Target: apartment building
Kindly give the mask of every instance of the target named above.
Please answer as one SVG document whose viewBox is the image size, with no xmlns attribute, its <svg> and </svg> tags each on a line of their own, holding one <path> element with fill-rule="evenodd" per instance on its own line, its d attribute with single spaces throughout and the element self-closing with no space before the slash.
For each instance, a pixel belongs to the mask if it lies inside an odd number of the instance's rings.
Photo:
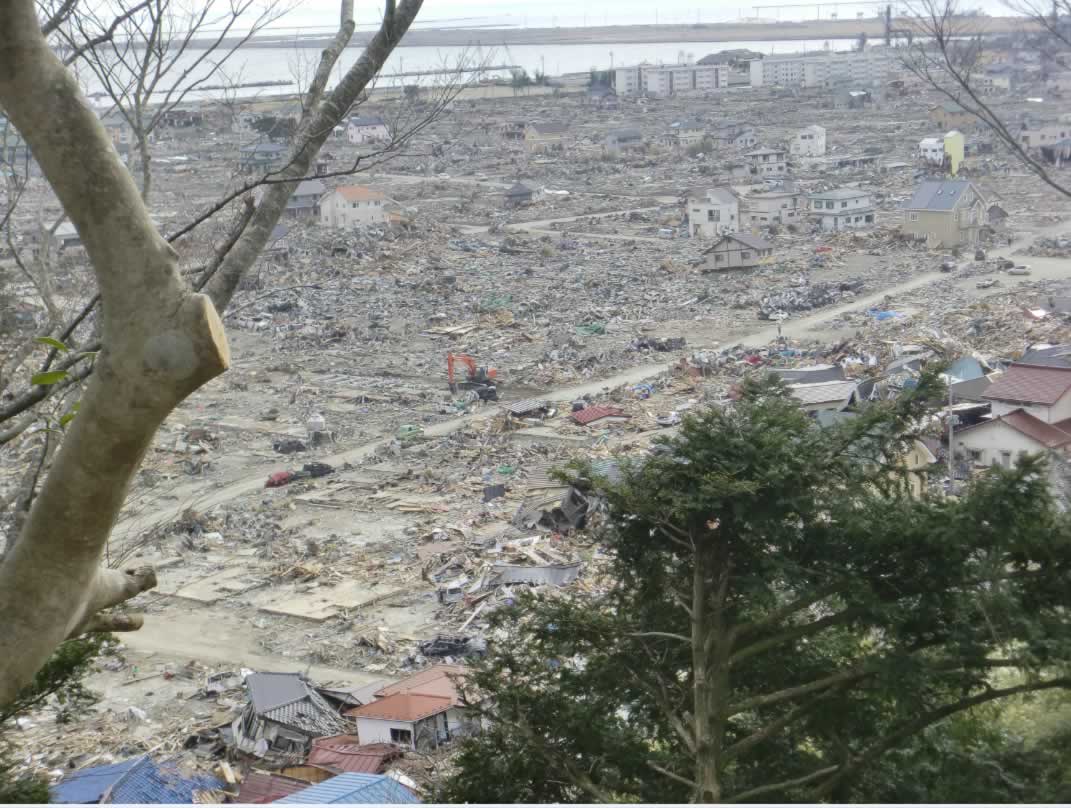
<svg viewBox="0 0 1071 808">
<path fill-rule="evenodd" d="M 618 68 L 614 72 L 614 87 L 618 95 L 636 95 L 667 96 L 690 92 L 705 92 L 723 89 L 728 86 L 729 66 L 722 64 L 701 65 L 697 64 L 655 65 L 644 64 L 635 66 Z"/>
</svg>

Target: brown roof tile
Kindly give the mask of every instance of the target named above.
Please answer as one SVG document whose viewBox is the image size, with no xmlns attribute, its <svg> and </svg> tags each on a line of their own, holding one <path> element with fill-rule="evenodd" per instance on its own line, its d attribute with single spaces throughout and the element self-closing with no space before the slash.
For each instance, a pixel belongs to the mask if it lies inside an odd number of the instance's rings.
<svg viewBox="0 0 1071 808">
<path fill-rule="evenodd" d="M 270 803 L 308 787 L 309 783 L 304 781 L 278 774 L 263 772 L 251 772 L 241 783 L 237 802 L 260 804 Z"/>
<path fill-rule="evenodd" d="M 1055 425 L 1047 424 L 1024 410 L 1018 409 L 997 418 L 960 430 L 958 434 L 982 428 L 994 423 L 1001 422 L 1047 448 L 1056 448 L 1071 443 L 1071 433 L 1065 431 Z"/>
<path fill-rule="evenodd" d="M 445 697 L 416 694 L 396 693 L 363 706 L 346 711 L 344 715 L 356 718 L 365 718 L 401 721 L 415 721 L 444 712 L 452 706 L 452 699 Z"/>
<path fill-rule="evenodd" d="M 355 736 L 335 736 L 331 738 L 317 739 L 313 741 L 313 747 L 308 759 L 309 764 L 327 766 L 340 771 L 356 773 L 381 774 L 385 770 L 387 763 L 401 756 L 401 751 L 396 747 L 384 743 L 360 745 Z"/>
<path fill-rule="evenodd" d="M 1071 368 L 1063 368 L 1018 364 L 1014 364 L 981 395 L 983 399 L 1051 405 L 1060 400 L 1071 388 Z"/>
<path fill-rule="evenodd" d="M 342 196 L 346 201 L 353 202 L 380 200 L 387 198 L 382 193 L 363 186 L 357 186 L 340 186 L 334 190 Z"/>
</svg>

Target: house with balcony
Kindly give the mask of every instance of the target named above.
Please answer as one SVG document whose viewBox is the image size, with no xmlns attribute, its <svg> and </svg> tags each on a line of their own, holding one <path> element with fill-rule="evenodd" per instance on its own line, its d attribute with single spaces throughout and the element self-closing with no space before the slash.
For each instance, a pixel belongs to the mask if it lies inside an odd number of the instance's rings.
<svg viewBox="0 0 1071 808">
<path fill-rule="evenodd" d="M 980 190 L 969 180 L 927 180 L 920 184 L 910 199 L 903 206 L 902 231 L 918 240 L 924 240 L 932 247 L 948 247 L 977 244 L 982 227 L 987 225 L 987 200 Z"/>
<path fill-rule="evenodd" d="M 702 238 L 714 238 L 738 231 L 740 222 L 739 201 L 735 193 L 727 187 L 695 190 L 688 194 L 686 204 L 690 236 Z"/>
<path fill-rule="evenodd" d="M 874 224 L 874 212 L 870 192 L 852 188 L 838 188 L 826 191 L 809 194 L 808 203 L 811 219 L 825 231 L 835 231 L 866 227 Z"/>
<path fill-rule="evenodd" d="M 771 177 L 782 176 L 787 173 L 787 152 L 782 149 L 768 148 L 761 148 L 746 153 L 745 155 L 750 165 L 752 174 L 762 177 Z"/>
</svg>

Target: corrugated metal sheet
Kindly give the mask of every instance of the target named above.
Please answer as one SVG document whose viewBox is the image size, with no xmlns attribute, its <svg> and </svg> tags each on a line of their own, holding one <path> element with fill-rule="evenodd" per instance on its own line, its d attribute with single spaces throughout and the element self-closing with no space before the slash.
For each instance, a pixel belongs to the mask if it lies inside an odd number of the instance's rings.
<svg viewBox="0 0 1071 808">
<path fill-rule="evenodd" d="M 548 404 L 547 400 L 535 399 L 528 399 L 506 404 L 505 407 L 509 412 L 515 415 L 521 415 L 546 408 Z"/>
<path fill-rule="evenodd" d="M 402 756 L 401 750 L 388 744 L 321 746 L 314 742 L 314 746 L 308 760 L 310 764 L 329 766 L 345 772 L 376 774 L 382 773 L 389 762 Z"/>
<path fill-rule="evenodd" d="M 252 772 L 242 781 L 237 801 L 241 803 L 255 803 L 260 804 L 273 802 L 283 797 L 305 789 L 309 786 L 308 782 L 279 774 L 263 772 Z"/>
<path fill-rule="evenodd" d="M 422 801 L 404 786 L 388 776 L 357 773 L 346 773 L 278 800 L 280 804 L 418 804 Z"/>
<path fill-rule="evenodd" d="M 582 564 L 578 562 L 571 564 L 562 564 L 535 566 L 528 566 L 499 563 L 494 564 L 492 570 L 495 583 L 530 583 L 540 585 L 549 585 L 562 586 L 570 583 L 577 578 Z"/>
<path fill-rule="evenodd" d="M 60 782 L 50 787 L 50 802 L 54 804 L 90 804 L 99 802 L 105 791 L 143 758 L 137 757 L 118 763 L 92 767 L 72 772 L 64 777 Z"/>
</svg>

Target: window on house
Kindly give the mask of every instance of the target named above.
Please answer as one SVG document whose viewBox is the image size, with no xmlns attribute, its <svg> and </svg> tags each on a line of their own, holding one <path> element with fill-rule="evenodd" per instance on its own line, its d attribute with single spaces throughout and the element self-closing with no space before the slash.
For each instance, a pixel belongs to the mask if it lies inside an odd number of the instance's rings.
<svg viewBox="0 0 1071 808">
<path fill-rule="evenodd" d="M 982 450 L 971 449 L 969 452 L 970 459 L 972 463 L 978 464 L 982 464 L 984 461 L 984 455 Z"/>
<path fill-rule="evenodd" d="M 412 746 L 412 734 L 411 730 L 405 729 L 391 728 L 390 731 L 391 742 L 394 743 Z"/>
<path fill-rule="evenodd" d="M 721 254 L 715 254 L 715 263 L 722 263 L 724 259 L 725 256 Z"/>
<path fill-rule="evenodd" d="M 751 255 L 749 251 L 742 251 L 741 254 L 741 259 L 748 259 L 752 256 Z"/>
<path fill-rule="evenodd" d="M 842 209 L 847 207 L 848 205 L 847 201 L 842 201 L 841 203 L 841 207 Z"/>
<path fill-rule="evenodd" d="M 1012 453 L 1009 451 L 1001 451 L 1001 464 L 1006 468 L 1011 466 Z"/>
<path fill-rule="evenodd" d="M 917 213 L 910 213 L 909 216 L 909 221 L 914 222 L 918 222 L 919 218 Z"/>
</svg>

